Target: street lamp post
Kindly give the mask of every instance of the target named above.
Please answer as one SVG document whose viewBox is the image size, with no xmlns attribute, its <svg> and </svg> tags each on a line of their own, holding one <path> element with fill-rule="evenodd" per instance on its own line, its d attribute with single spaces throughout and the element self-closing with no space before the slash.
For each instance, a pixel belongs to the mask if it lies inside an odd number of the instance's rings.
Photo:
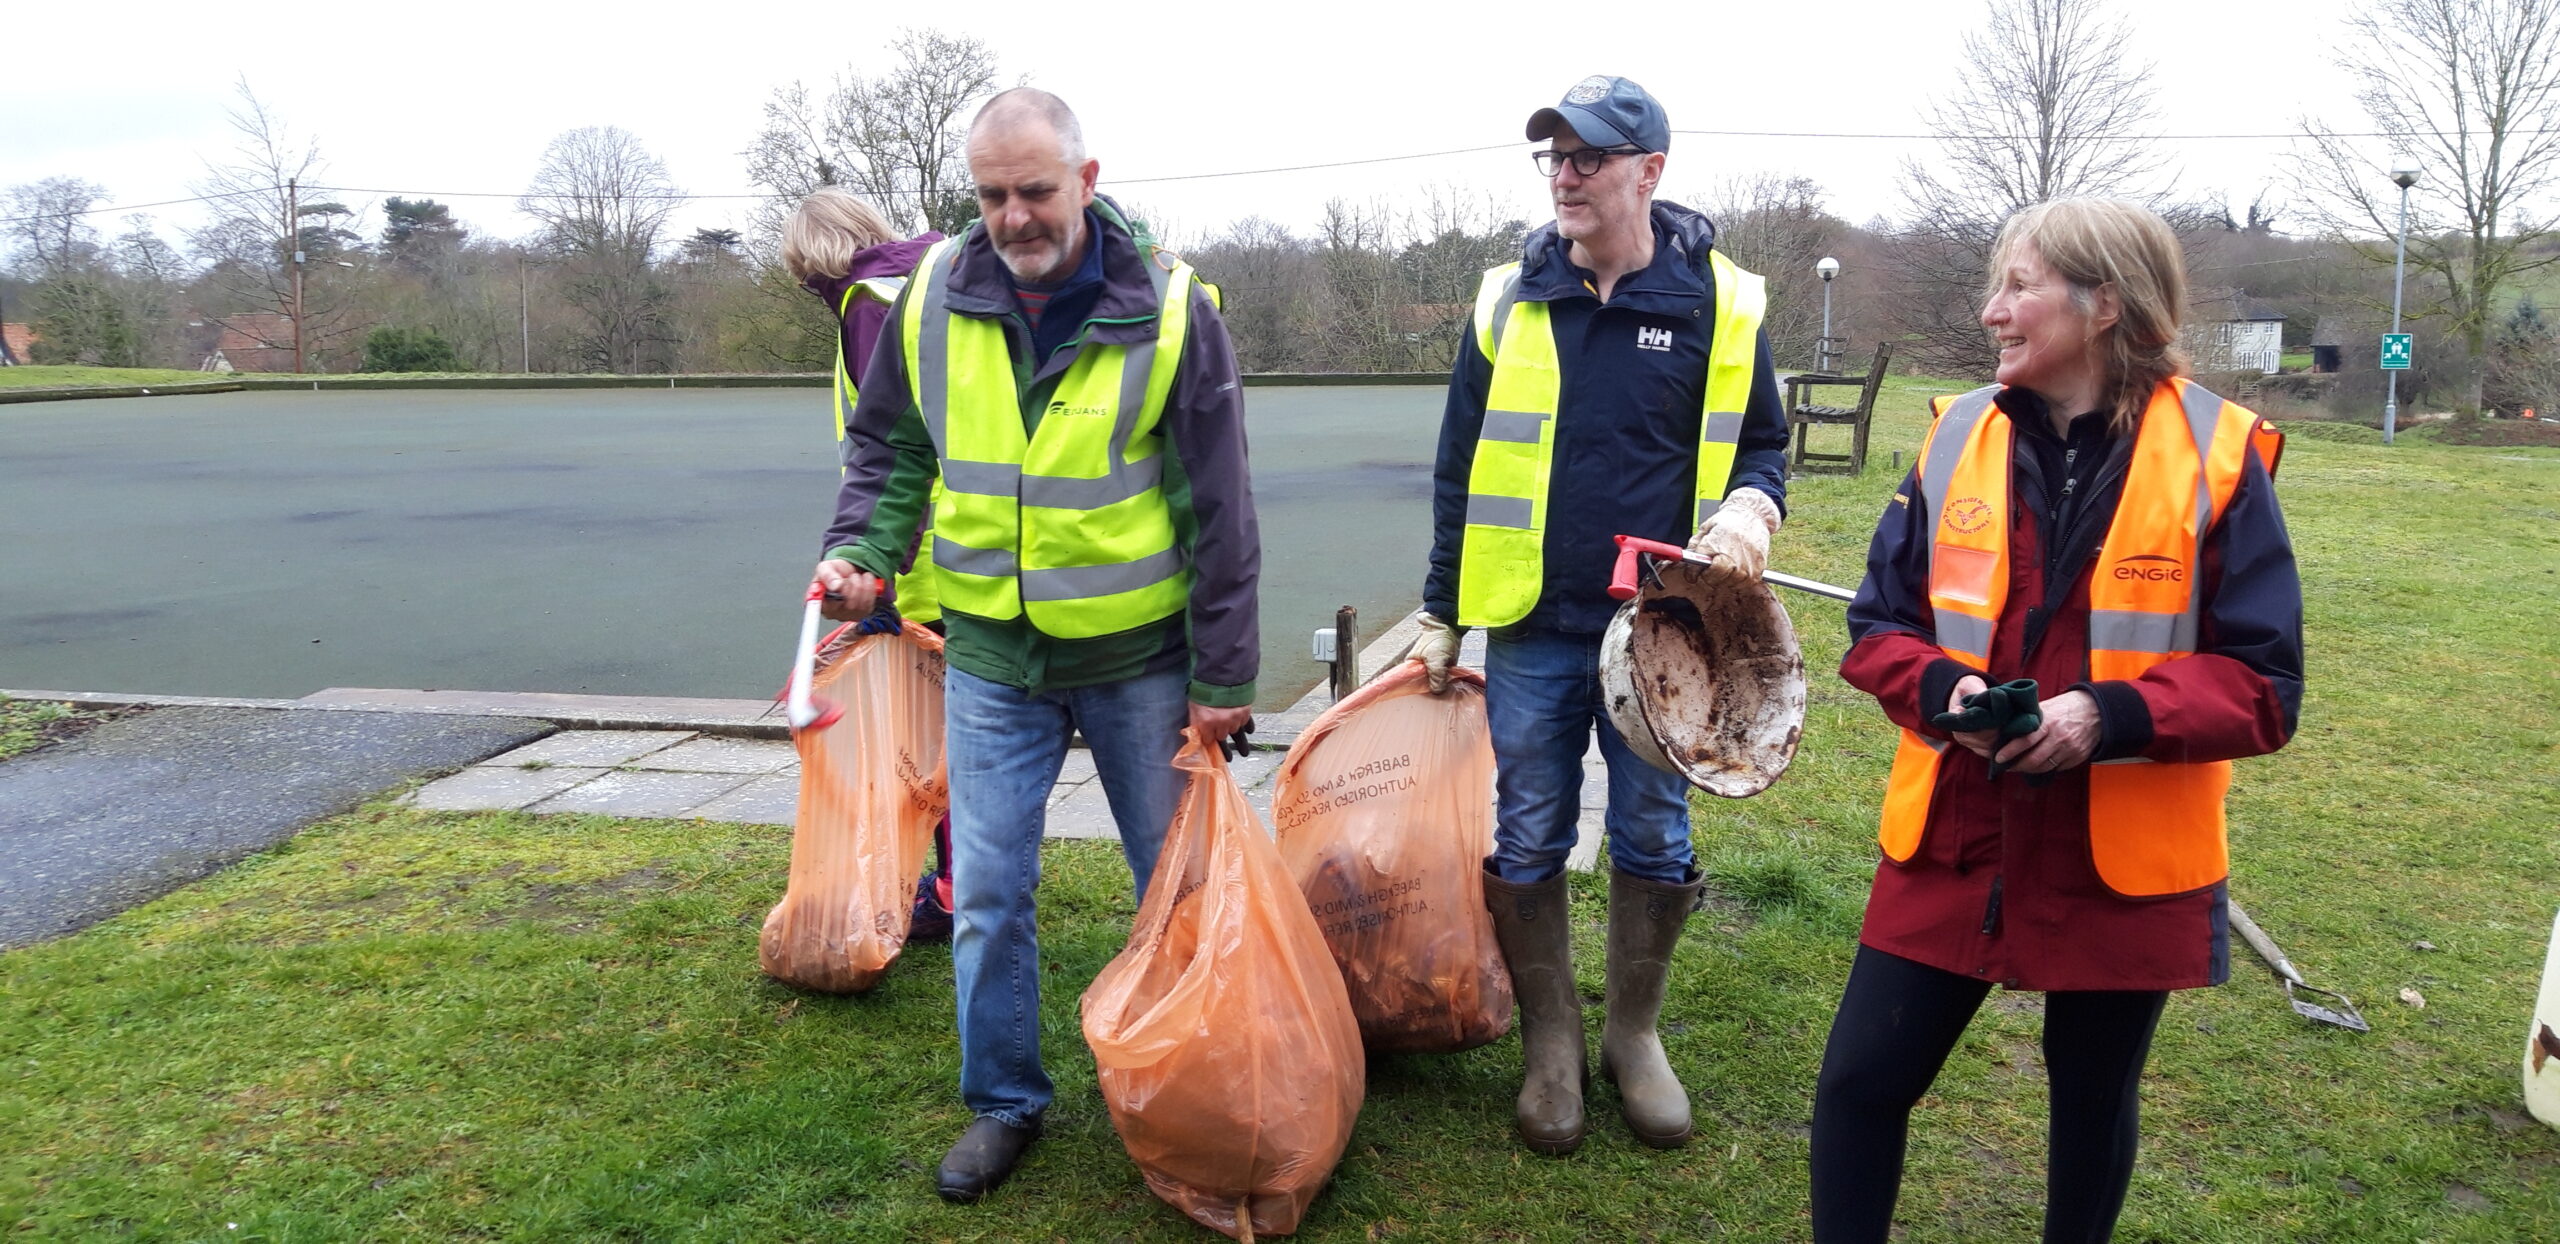
<svg viewBox="0 0 2560 1244">
<path fill-rule="evenodd" d="M 2405 156 L 2396 161 L 2391 173 L 2392 180 L 2400 187 L 2399 220 L 2395 273 L 2392 332 L 2395 337 L 2401 332 L 2407 227 L 2408 190 L 2419 180 L 2420 170 L 2414 159 Z M 2386 446 L 2394 442 L 2396 426 L 2397 390 L 2398 369 L 2387 372 L 2388 386 L 2383 424 L 2383 436 Z"/>
<path fill-rule="evenodd" d="M 1823 283 L 1824 300 L 1822 337 L 1817 359 L 1817 371 L 1830 371 L 1832 331 L 1831 298 L 1831 283 L 1838 274 L 1841 266 L 1837 258 L 1826 256 L 1817 261 L 1815 268 Z"/>
</svg>

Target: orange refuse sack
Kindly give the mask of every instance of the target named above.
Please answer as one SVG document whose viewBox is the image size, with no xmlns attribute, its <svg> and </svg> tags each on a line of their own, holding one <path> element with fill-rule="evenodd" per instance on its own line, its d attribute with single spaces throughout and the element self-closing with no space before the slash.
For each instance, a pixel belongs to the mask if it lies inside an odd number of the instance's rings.
<svg viewBox="0 0 2560 1244">
<path fill-rule="evenodd" d="M 824 729 L 794 732 L 801 771 L 787 889 L 764 922 L 759 946 L 763 972 L 788 984 L 825 993 L 857 993 L 876 985 L 897 957 L 909 932 L 915 885 L 948 800 L 944 755 L 942 638 L 910 622 L 901 632 L 830 639 L 833 656 L 816 674 L 812 694 L 842 706 L 843 717 Z"/>
<path fill-rule="evenodd" d="M 1099 974 L 1082 997 L 1082 1023 L 1112 1120 L 1152 1192 L 1204 1225 L 1240 1240 L 1290 1233 L 1329 1178 L 1348 1143 L 1365 1091 L 1363 1052 L 1344 983 L 1298 890 L 1219 752 L 1185 730 L 1186 744 L 1173 763 L 1191 776 L 1126 946 Z"/>
<path fill-rule="evenodd" d="M 1493 757 L 1481 674 L 1458 668 L 1441 696 L 1429 693 L 1421 661 L 1412 660 L 1376 679 L 1323 714 L 1300 736 L 1278 776 L 1274 807 L 1278 843 L 1342 973 L 1369 1052 L 1450 1052 L 1489 1043 L 1508 1032 L 1515 1005 L 1511 984 L 1482 896 L 1481 865 L 1492 849 Z"/>
</svg>

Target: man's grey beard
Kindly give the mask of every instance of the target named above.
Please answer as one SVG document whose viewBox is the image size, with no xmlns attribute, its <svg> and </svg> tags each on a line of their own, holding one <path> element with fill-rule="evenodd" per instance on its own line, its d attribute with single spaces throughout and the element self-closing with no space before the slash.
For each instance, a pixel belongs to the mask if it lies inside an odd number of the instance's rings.
<svg viewBox="0 0 2560 1244">
<path fill-rule="evenodd" d="M 1045 284 L 1053 283 L 1071 274 L 1084 246 L 1084 230 L 1080 213 L 1073 225 L 1071 235 L 1059 244 L 1057 261 L 1065 270 L 1053 274 L 1039 273 L 1027 273 L 1016 267 L 1012 256 L 1001 247 L 998 248 L 999 257 L 1017 281 Z"/>
</svg>

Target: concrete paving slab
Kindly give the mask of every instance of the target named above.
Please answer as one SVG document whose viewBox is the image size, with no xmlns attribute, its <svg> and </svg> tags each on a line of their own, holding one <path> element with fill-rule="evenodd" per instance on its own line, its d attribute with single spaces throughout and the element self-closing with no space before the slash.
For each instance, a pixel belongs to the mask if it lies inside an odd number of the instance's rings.
<svg viewBox="0 0 2560 1244">
<path fill-rule="evenodd" d="M 427 784 L 402 801 L 409 806 L 436 811 L 518 810 L 606 773 L 605 768 L 562 766 L 533 769 L 480 765 Z"/>
<path fill-rule="evenodd" d="M 1586 807 L 1578 814 L 1576 846 L 1568 853 L 1567 866 L 1569 870 L 1586 872 L 1595 870 L 1599 865 L 1603 853 L 1604 839 L 1604 809 L 1595 807 Z"/>
<path fill-rule="evenodd" d="M 693 809 L 691 815 L 702 819 L 787 826 L 795 823 L 799 783 L 797 776 L 767 775 L 752 778 L 743 784 Z"/>
<path fill-rule="evenodd" d="M 1044 837 L 1053 838 L 1118 840 L 1119 831 L 1102 784 L 1097 780 L 1083 783 L 1072 788 L 1064 798 L 1053 799 L 1047 813 Z"/>
<path fill-rule="evenodd" d="M 700 737 L 651 753 L 630 764 L 643 769 L 716 773 L 771 774 L 796 761 L 796 753 L 790 743 L 776 740 Z"/>
<path fill-rule="evenodd" d="M 642 771 L 607 773 L 561 794 L 532 805 L 528 810 L 537 813 L 584 813 L 637 818 L 679 818 L 694 815 L 694 809 L 748 782 L 749 775 Z"/>
<path fill-rule="evenodd" d="M 421 773 L 465 766 L 551 732 L 546 722 L 511 718 L 177 706 L 106 724 L 71 742 L 0 764 L 0 949 L 66 934 L 214 872 L 231 862 L 284 840 L 312 821 L 353 808 L 378 791 Z"/>
<path fill-rule="evenodd" d="M 490 766 L 519 765 L 535 762 L 563 766 L 618 767 L 697 737 L 690 731 L 565 730 L 482 762 Z"/>
<path fill-rule="evenodd" d="M 1094 778 L 1098 774 L 1091 751 L 1080 748 L 1071 748 L 1065 754 L 1061 767 L 1059 782 L 1069 784 L 1079 784 Z"/>
</svg>

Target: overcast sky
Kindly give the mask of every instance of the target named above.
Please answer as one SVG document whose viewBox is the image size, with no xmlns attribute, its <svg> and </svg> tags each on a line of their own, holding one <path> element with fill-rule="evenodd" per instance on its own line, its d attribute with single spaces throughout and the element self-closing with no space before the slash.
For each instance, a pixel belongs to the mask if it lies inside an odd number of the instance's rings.
<svg viewBox="0 0 2560 1244">
<path fill-rule="evenodd" d="M 0 186 L 61 174 L 103 183 L 118 206 L 181 198 L 233 141 L 223 117 L 239 75 L 326 156 L 325 184 L 440 198 L 475 230 L 510 237 L 531 229 L 512 207 L 551 136 L 576 126 L 618 124 L 663 158 L 681 189 L 710 196 L 750 193 L 741 162 L 772 89 L 797 77 L 820 89 L 838 72 L 881 72 L 896 27 L 924 24 L 986 40 L 1008 80 L 1026 76 L 1078 109 L 1107 191 L 1140 205 L 1174 238 L 1189 239 L 1252 213 L 1305 232 L 1329 197 L 1405 197 L 1430 184 L 1494 194 L 1532 220 L 1547 218 L 1521 125 L 1587 73 L 1629 75 L 1663 99 L 1676 130 L 1918 134 L 1922 102 L 1952 74 L 1963 33 L 1983 19 L 1977 2 L 1684 3 L 1411 6 L 1298 2 L 1266 5 L 986 3 L 911 9 L 882 4 L 465 3 L 233 10 L 160 3 L 19 6 L 7 20 L 11 67 L 0 79 Z M 2130 5 L 2142 57 L 2153 62 L 2161 134 L 2282 134 L 2304 113 L 2365 129 L 2329 53 L 2330 6 L 2255 0 L 2146 0 Z M 1899 138 L 1750 138 L 1681 133 L 1673 142 L 1665 193 L 1691 199 L 1726 175 L 1766 171 L 1814 178 L 1835 213 L 1856 222 L 1899 210 L 1894 171 L 1933 146 Z M 2190 139 L 2161 144 L 2183 196 L 2246 201 L 2274 177 L 2284 141 Z M 1495 151 L 1310 171 L 1164 181 L 1140 180 L 1488 146 Z M 748 204 L 711 198 L 684 206 L 680 228 L 743 223 Z M 150 209 L 170 231 L 201 219 L 199 207 Z M 380 195 L 334 195 L 363 206 Z"/>
</svg>

